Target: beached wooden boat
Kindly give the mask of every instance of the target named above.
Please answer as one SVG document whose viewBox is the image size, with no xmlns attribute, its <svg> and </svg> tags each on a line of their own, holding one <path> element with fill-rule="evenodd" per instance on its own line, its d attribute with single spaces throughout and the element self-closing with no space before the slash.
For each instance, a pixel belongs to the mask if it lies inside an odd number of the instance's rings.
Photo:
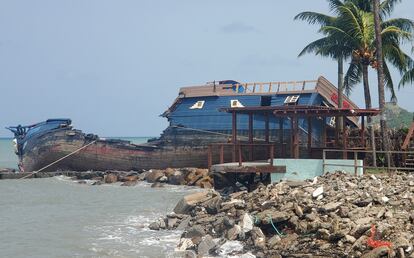
<svg viewBox="0 0 414 258">
<path fill-rule="evenodd" d="M 120 170 L 136 170 L 156 168 L 179 167 L 207 167 L 208 162 L 207 153 L 208 145 L 212 143 L 221 143 L 231 139 L 232 126 L 232 119 L 231 114 L 220 112 L 221 108 L 231 107 L 303 105 L 337 107 L 337 89 L 328 81 L 324 77 L 314 81 L 286 82 L 252 83 L 240 83 L 233 81 L 224 81 L 209 83 L 205 85 L 180 88 L 178 96 L 171 107 L 161 116 L 168 118 L 170 124 L 160 137 L 145 144 L 136 145 L 127 141 L 103 139 L 91 134 L 86 134 L 72 127 L 70 119 L 52 119 L 29 126 L 17 126 L 7 128 L 14 133 L 16 140 L 16 153 L 19 157 L 19 166 L 22 171 L 36 171 L 47 166 L 43 171 L 70 170 L 80 171 L 113 169 Z M 285 137 L 289 137 L 288 133 L 290 125 L 289 121 L 280 121 L 272 117 L 270 122 L 271 132 L 271 139 L 279 139 L 279 133 L 280 123 L 283 123 Z M 248 115 L 241 115 L 238 119 L 238 141 L 247 140 L 248 126 Z M 254 136 L 257 139 L 264 139 L 265 120 L 264 116 L 254 116 L 255 127 Z M 307 119 L 299 119 L 299 128 L 306 134 Z M 345 96 L 344 101 L 344 108 L 358 108 Z M 334 117 L 324 121 L 326 125 L 334 126 Z M 355 126 L 358 122 L 349 117 L 347 123 Z M 315 135 L 319 135 L 320 128 L 316 126 L 313 131 Z M 321 139 L 314 139 L 316 144 Z"/>
</svg>

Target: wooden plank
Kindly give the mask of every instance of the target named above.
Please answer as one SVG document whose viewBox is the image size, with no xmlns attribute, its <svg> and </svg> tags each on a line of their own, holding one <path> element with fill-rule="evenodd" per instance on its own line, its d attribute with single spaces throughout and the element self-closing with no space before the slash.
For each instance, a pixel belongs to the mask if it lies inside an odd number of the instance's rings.
<svg viewBox="0 0 414 258">
<path fill-rule="evenodd" d="M 234 167 L 226 166 L 220 169 L 219 168 L 220 172 L 229 173 L 286 173 L 286 166 L 274 166 L 269 165 L 265 166 L 256 166 L 258 167 L 250 166 L 236 166 Z M 218 172 L 217 170 L 214 172 Z"/>
</svg>

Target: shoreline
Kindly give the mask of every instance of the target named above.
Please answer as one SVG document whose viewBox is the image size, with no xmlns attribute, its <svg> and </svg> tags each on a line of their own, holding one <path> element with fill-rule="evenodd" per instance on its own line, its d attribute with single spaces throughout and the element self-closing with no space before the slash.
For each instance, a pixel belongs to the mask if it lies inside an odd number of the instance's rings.
<svg viewBox="0 0 414 258">
<path fill-rule="evenodd" d="M 152 184 L 152 187 L 162 187 L 166 184 L 174 185 L 193 186 L 208 189 L 213 188 L 213 181 L 209 174 L 208 169 L 192 168 L 169 168 L 162 170 L 156 169 L 152 169 L 145 171 L 119 171 L 115 170 L 99 171 L 70 171 L 40 172 L 36 173 L 30 172 L 17 172 L 12 169 L 0 169 L 0 180 L 15 179 L 27 179 L 46 178 L 63 175 L 77 181 L 81 184 L 87 183 L 85 180 L 93 180 L 92 185 L 111 184 L 111 183 L 122 182 L 121 186 L 134 186 L 140 181 L 145 181 Z"/>
</svg>

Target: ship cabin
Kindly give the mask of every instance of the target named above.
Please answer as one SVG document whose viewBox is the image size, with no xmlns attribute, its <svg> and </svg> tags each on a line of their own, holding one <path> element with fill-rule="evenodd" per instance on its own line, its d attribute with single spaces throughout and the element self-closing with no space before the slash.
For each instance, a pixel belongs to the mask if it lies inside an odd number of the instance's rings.
<svg viewBox="0 0 414 258">
<path fill-rule="evenodd" d="M 206 85 L 186 87 L 180 89 L 179 94 L 169 109 L 162 114 L 169 122 L 169 126 L 162 135 L 165 140 L 175 145 L 207 145 L 214 143 L 231 142 L 233 130 L 232 113 L 220 111 L 226 108 L 240 108 L 261 107 L 265 108 L 307 106 L 333 108 L 338 106 L 337 88 L 324 77 L 320 77 L 316 80 L 306 81 L 241 83 L 231 80 L 207 83 Z M 291 146 L 290 140 L 292 132 L 290 118 L 280 119 L 275 116 L 268 117 L 261 113 L 256 113 L 252 115 L 241 113 L 237 115 L 237 141 L 249 141 L 249 119 L 252 119 L 254 126 L 252 135 L 255 140 L 264 141 L 267 136 L 270 142 L 279 142 L 283 138 L 282 147 L 276 149 L 275 155 L 282 157 L 292 157 L 290 152 Z M 305 156 L 307 152 L 305 141 L 310 134 L 314 148 L 333 145 L 338 136 L 335 132 L 337 116 L 324 117 L 323 124 L 320 117 L 314 117 L 310 120 L 299 117 L 298 122 L 299 138 L 301 138 L 299 150 Z M 348 128 L 359 128 L 360 124 L 356 117 L 345 117 L 344 126 Z M 343 102 L 343 108 L 355 110 L 359 107 L 344 95 Z M 312 132 L 308 133 L 308 122 L 313 123 Z M 321 133 L 326 131 L 326 137 L 320 137 Z M 269 135 L 266 135 L 266 129 L 269 129 Z"/>
<path fill-rule="evenodd" d="M 208 146 L 208 167 L 215 176 L 231 172 L 233 178 L 247 178 L 236 176 L 241 173 L 246 175 L 250 183 L 255 174 L 282 173 L 286 175 L 289 171 L 295 174 L 285 162 L 293 162 L 295 166 L 300 161 L 321 164 L 321 160 L 327 158 L 348 159 L 361 161 L 364 157 L 348 156 L 350 150 L 363 150 L 367 148 L 365 133 L 365 117 L 378 115 L 379 110 L 373 109 L 367 110 L 361 109 L 347 97 L 343 96 L 342 108 L 338 108 L 337 88 L 324 77 L 320 77 L 316 80 L 306 81 L 241 83 L 232 80 L 207 83 L 206 85 L 181 88 L 178 96 L 171 107 L 162 116 L 167 117 L 170 124 L 163 134 L 164 138 L 176 145 L 182 144 Z M 324 153 L 326 149 L 339 149 L 344 151 Z M 311 178 L 308 174 L 300 179 Z M 270 176 L 262 177 L 269 181 Z"/>
</svg>

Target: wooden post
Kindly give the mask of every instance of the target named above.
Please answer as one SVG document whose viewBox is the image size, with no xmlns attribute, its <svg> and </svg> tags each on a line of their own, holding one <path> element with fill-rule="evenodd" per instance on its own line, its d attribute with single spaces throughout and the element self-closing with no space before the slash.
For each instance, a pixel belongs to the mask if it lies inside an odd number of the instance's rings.
<svg viewBox="0 0 414 258">
<path fill-rule="evenodd" d="M 343 151 L 344 149 L 343 155 L 343 159 L 347 159 L 348 157 L 348 155 L 346 154 L 348 154 L 346 150 L 347 150 L 348 140 L 348 132 L 346 128 L 343 132 Z M 346 120 L 344 119 L 343 119 L 344 121 Z"/>
<path fill-rule="evenodd" d="M 233 111 L 232 114 L 232 142 L 233 146 L 232 155 L 232 162 L 235 162 L 236 160 L 236 152 L 237 134 L 237 115 L 235 111 Z"/>
<path fill-rule="evenodd" d="M 238 156 L 239 156 L 238 158 L 239 166 L 242 166 L 242 151 L 241 144 L 238 144 Z"/>
<path fill-rule="evenodd" d="M 270 113 L 266 112 L 265 117 L 265 142 L 268 143 L 269 143 L 270 139 L 270 134 L 269 119 L 269 114 Z"/>
<path fill-rule="evenodd" d="M 338 149 L 341 147 L 340 140 L 340 136 L 341 130 L 339 126 L 339 117 L 337 116 L 335 116 L 335 148 L 339 148 Z"/>
<path fill-rule="evenodd" d="M 354 151 L 354 170 L 355 168 L 354 173 L 356 177 L 358 174 L 358 156 L 356 151 Z"/>
<path fill-rule="evenodd" d="M 323 148 L 326 148 L 327 135 L 326 128 L 326 117 L 322 117 L 322 144 Z"/>
<path fill-rule="evenodd" d="M 270 148 L 269 153 L 270 151 L 270 158 L 269 156 L 270 160 L 270 165 L 274 166 L 273 165 L 274 153 L 274 145 L 270 145 L 269 148 Z"/>
<path fill-rule="evenodd" d="M 221 145 L 220 148 L 220 164 L 223 164 L 224 162 L 224 145 Z"/>
<path fill-rule="evenodd" d="M 281 155 L 284 159 L 286 154 L 285 154 L 284 137 L 284 120 L 281 116 L 279 119 L 279 145 L 281 148 Z"/>
<path fill-rule="evenodd" d="M 248 133 L 249 151 L 249 160 L 252 161 L 253 159 L 253 127 L 253 113 L 249 113 L 249 124 Z"/>
<path fill-rule="evenodd" d="M 208 147 L 208 169 L 210 169 L 212 165 L 212 147 L 210 144 Z"/>
<path fill-rule="evenodd" d="M 308 117 L 308 144 L 307 149 L 308 147 L 309 158 L 311 158 L 312 154 L 312 117 Z"/>
<path fill-rule="evenodd" d="M 291 117 L 291 123 L 292 141 L 292 157 L 296 159 L 300 158 L 299 157 L 299 139 L 298 122 L 298 118 L 296 115 Z"/>
<path fill-rule="evenodd" d="M 360 132 L 361 136 L 360 134 L 361 140 L 361 144 L 364 149 L 366 148 L 365 137 L 365 116 L 361 116 L 361 134 Z"/>
</svg>

